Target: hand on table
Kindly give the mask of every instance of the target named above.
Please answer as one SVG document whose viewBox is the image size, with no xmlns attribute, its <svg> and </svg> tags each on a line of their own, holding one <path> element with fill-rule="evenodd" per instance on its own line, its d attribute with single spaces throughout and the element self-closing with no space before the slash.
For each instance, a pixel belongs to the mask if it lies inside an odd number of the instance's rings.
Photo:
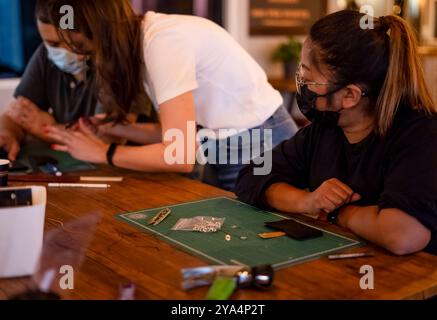
<svg viewBox="0 0 437 320">
<path fill-rule="evenodd" d="M 74 131 L 54 126 L 47 127 L 46 134 L 50 138 L 60 142 L 52 146 L 53 149 L 59 151 L 67 152 L 72 156 L 78 160 L 100 164 L 106 163 L 106 156 L 109 146 L 99 139 L 87 123 L 86 124 L 84 119 L 80 119 Z"/>
<path fill-rule="evenodd" d="M 15 161 L 20 151 L 20 144 L 18 140 L 11 134 L 7 132 L 0 132 L 0 147 L 4 149 L 8 154 L 8 158 L 11 162 Z"/>
<path fill-rule="evenodd" d="M 116 124 L 112 121 L 107 122 L 105 121 L 106 115 L 104 114 L 100 114 L 95 116 L 87 118 L 81 118 L 83 125 L 87 127 L 96 136 L 101 140 L 108 144 L 113 143 L 122 144 L 126 143 L 125 139 L 116 136 L 115 134 L 117 126 L 119 126 L 122 124 Z M 75 123 L 70 129 L 77 130 L 78 126 L 79 126 L 79 122 Z"/>
<path fill-rule="evenodd" d="M 40 139 L 46 140 L 47 138 L 44 132 L 46 126 L 51 125 L 55 125 L 56 122 L 52 115 L 39 109 L 33 102 L 28 99 L 23 97 L 19 97 L 15 102 L 10 105 L 6 111 L 6 114 L 16 123 L 20 126 L 26 131 L 30 134 Z"/>
<path fill-rule="evenodd" d="M 324 182 L 318 189 L 313 192 L 308 194 L 305 200 L 306 206 L 306 212 L 311 215 L 319 215 L 319 219 L 325 220 L 327 215 L 347 204 L 361 200 L 361 196 L 353 191 L 351 188 L 337 179 L 331 179 Z"/>
</svg>

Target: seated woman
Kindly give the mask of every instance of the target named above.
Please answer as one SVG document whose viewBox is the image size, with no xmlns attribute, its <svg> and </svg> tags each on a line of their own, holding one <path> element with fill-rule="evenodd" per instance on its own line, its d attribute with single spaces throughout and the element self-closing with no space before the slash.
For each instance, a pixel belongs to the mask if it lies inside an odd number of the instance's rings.
<svg viewBox="0 0 437 320">
<path fill-rule="evenodd" d="M 294 138 L 279 145 L 273 152 L 273 172 L 267 176 L 253 176 L 254 164 L 241 171 L 236 193 L 242 200 L 260 207 L 279 210 L 290 213 L 314 215 L 349 229 L 356 234 L 387 249 L 397 255 L 405 255 L 424 250 L 437 255 L 437 126 L 436 109 L 427 90 L 417 51 L 417 46 L 412 30 L 400 17 L 388 16 L 374 19 L 374 29 L 361 29 L 360 22 L 365 15 L 351 11 L 341 11 L 323 18 L 313 26 L 302 52 L 302 63 L 297 75 L 298 103 L 303 113 L 312 121 L 311 125 L 301 130 Z"/>
</svg>

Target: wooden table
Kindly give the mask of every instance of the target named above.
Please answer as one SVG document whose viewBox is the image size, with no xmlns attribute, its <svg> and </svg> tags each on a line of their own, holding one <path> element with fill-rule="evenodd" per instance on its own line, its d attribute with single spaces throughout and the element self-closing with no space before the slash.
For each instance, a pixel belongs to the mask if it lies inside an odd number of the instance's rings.
<svg viewBox="0 0 437 320">
<path fill-rule="evenodd" d="M 104 175 L 123 175 L 126 179 L 121 183 L 112 183 L 111 190 L 57 189 L 49 189 L 46 218 L 67 221 L 94 212 L 102 213 L 103 218 L 95 233 L 94 238 L 87 252 L 85 261 L 75 279 L 75 289 L 71 291 L 64 291 L 63 296 L 69 299 L 116 299 L 119 285 L 132 281 L 137 285 L 137 299 L 204 299 L 207 289 L 203 288 L 184 293 L 180 288 L 180 272 L 181 268 L 202 266 L 206 263 L 169 245 L 150 235 L 139 232 L 130 226 L 115 219 L 114 214 L 125 212 L 163 206 L 212 197 L 233 195 L 212 187 L 175 175 L 153 175 L 103 168 L 98 173 Z M 234 295 L 233 299 L 425 299 L 437 295 L 437 257 L 422 253 L 406 257 L 394 257 L 380 249 L 371 247 L 376 253 L 375 257 L 355 260 L 331 261 L 324 258 L 299 265 L 277 272 L 274 288 L 268 292 L 241 290 Z M 14 294 L 24 290 L 27 279 L 0 280 L 0 299 L 6 299 Z M 368 264 L 374 268 L 375 278 L 375 290 L 364 291 L 360 289 L 360 267 Z M 46 229 L 60 226 L 50 220 L 46 220 Z"/>
</svg>

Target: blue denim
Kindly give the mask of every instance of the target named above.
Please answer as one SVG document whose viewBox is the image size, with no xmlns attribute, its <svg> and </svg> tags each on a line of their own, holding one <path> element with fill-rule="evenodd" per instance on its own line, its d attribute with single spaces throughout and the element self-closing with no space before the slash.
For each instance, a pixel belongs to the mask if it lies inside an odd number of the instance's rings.
<svg viewBox="0 0 437 320">
<path fill-rule="evenodd" d="M 248 130 L 251 137 L 253 132 L 256 128 L 261 131 L 260 141 L 261 149 L 254 151 L 251 143 L 244 143 L 244 138 L 238 139 L 238 145 L 232 144 L 231 139 L 235 142 L 237 138 L 245 134 L 233 136 L 229 138 L 220 140 L 215 140 L 217 157 L 216 164 L 208 164 L 202 168 L 203 172 L 202 177 L 199 179 L 204 182 L 221 188 L 229 191 L 233 191 L 240 171 L 247 165 L 242 157 L 243 152 L 262 153 L 269 150 L 264 150 L 264 130 L 272 129 L 272 144 L 269 149 L 272 149 L 284 141 L 289 139 L 295 135 L 298 130 L 297 126 L 287 111 L 284 107 L 280 107 L 271 117 L 260 126 Z M 229 156 L 231 152 L 235 152 L 238 148 L 238 159 L 237 164 L 231 164 Z M 220 164 L 220 154 L 227 154 L 227 164 Z M 207 153 L 205 156 L 208 157 Z"/>
</svg>

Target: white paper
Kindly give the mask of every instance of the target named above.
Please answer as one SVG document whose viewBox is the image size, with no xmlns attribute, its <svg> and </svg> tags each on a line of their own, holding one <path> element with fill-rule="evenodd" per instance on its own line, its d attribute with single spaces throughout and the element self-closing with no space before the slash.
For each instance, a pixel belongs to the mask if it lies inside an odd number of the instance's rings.
<svg viewBox="0 0 437 320">
<path fill-rule="evenodd" d="M 45 187 L 25 187 L 21 188 L 5 188 L 5 190 L 32 189 L 32 199 L 33 205 L 28 207 L 6 208 L 0 209 L 0 278 L 8 278 L 28 276 L 33 274 L 38 267 L 42 249 L 44 228 L 45 212 L 46 202 L 47 196 Z"/>
</svg>

